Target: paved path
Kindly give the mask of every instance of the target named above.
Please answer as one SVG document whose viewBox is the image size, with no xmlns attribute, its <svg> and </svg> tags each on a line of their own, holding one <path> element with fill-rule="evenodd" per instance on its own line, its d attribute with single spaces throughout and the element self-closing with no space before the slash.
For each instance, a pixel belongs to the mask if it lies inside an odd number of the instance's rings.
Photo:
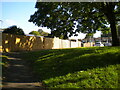
<svg viewBox="0 0 120 90">
<path fill-rule="evenodd" d="M 5 55 L 9 57 L 8 59 L 9 65 L 7 68 L 3 69 L 3 77 L 6 79 L 3 79 L 3 89 L 7 89 L 5 88 L 9 89 L 8 88 L 12 90 L 15 88 L 17 89 L 17 88 L 19 89 L 20 87 L 20 90 L 30 90 L 28 89 L 32 90 L 30 89 L 37 90 L 43 90 L 44 88 L 42 87 L 42 83 L 36 78 L 37 77 L 33 75 L 32 70 L 28 65 L 28 63 L 24 60 L 23 60 L 20 58 L 21 56 L 22 55 L 17 52 L 15 54 L 15 52 L 13 53 L 6 53 L 2 54 Z"/>
</svg>

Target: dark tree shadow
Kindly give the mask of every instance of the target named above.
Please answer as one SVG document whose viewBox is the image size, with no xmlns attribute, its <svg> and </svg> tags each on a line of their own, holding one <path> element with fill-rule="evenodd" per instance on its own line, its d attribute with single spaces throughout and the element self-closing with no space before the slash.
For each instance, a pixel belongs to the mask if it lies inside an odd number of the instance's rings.
<svg viewBox="0 0 120 90">
<path fill-rule="evenodd" d="M 21 54 L 20 56 L 19 52 L 12 52 L 10 53 L 3 53 L 2 61 L 7 63 L 8 65 L 4 67 L 3 65 L 2 71 L 2 75 L 3 81 L 2 79 L 3 88 L 6 89 L 4 88 L 9 88 L 9 87 L 14 89 L 15 88 L 23 88 L 21 89 L 28 88 L 34 88 L 32 89 L 37 88 L 43 87 L 41 86 L 42 84 L 40 80 L 39 80 L 33 72 L 32 69 L 33 68 L 29 66 L 26 60 L 22 59 L 21 58 Z"/>
<path fill-rule="evenodd" d="M 67 49 L 51 50 L 35 52 L 27 52 L 23 54 L 22 54 L 25 59 L 29 58 L 28 62 L 30 62 L 31 66 L 33 66 L 35 71 L 36 71 L 38 75 L 41 80 L 52 78 L 59 76 L 61 76 L 65 75 L 69 73 L 73 73 L 79 71 L 84 71 L 88 69 L 90 69 L 106 67 L 109 65 L 112 65 L 119 64 L 120 53 L 115 53 L 107 52 L 102 54 L 96 53 L 94 53 L 97 48 L 95 49 L 90 48 L 92 49 L 91 50 L 87 48 L 86 49 L 80 48 L 82 49 Z M 103 50 L 102 46 L 101 48 L 98 48 L 100 50 Z M 29 57 L 27 56 L 35 56 L 33 57 Z M 110 48 L 109 46 L 108 48 Z"/>
</svg>

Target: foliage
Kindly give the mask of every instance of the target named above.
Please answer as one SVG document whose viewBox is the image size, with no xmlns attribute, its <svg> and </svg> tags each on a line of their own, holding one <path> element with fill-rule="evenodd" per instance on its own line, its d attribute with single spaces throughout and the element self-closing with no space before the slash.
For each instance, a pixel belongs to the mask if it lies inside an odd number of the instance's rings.
<svg viewBox="0 0 120 90">
<path fill-rule="evenodd" d="M 120 38 L 120 25 L 118 25 L 118 34 Z"/>
<path fill-rule="evenodd" d="M 32 31 L 28 34 L 31 34 L 41 36 L 48 36 L 49 33 L 45 32 L 41 29 L 37 30 L 39 31 Z"/>
<path fill-rule="evenodd" d="M 22 55 L 25 57 L 23 58 L 29 61 L 33 67 L 33 71 L 37 74 L 37 76 L 45 83 L 43 84 L 49 87 L 70 88 L 118 88 L 117 83 L 118 85 L 118 75 L 117 73 L 120 67 L 119 59 L 120 57 L 120 47 L 95 47 L 93 48 L 83 48 L 65 49 L 47 50 L 32 52 L 27 52 Z"/>
<path fill-rule="evenodd" d="M 2 65 L 2 68 L 8 67 L 9 65 L 8 61 L 8 57 L 4 55 L 0 55 L 0 61 L 1 59 L 0 64 L 1 67 Z"/>
<path fill-rule="evenodd" d="M 12 26 L 4 30 L 3 33 L 6 33 L 19 35 L 24 35 L 24 31 L 20 28 L 16 28 L 18 27 L 14 25 L 15 26 Z"/>
<path fill-rule="evenodd" d="M 109 28 L 107 28 L 107 29 L 102 31 L 102 33 L 101 37 L 111 37 L 111 32 Z M 120 25 L 119 24 L 115 27 L 117 27 L 117 31 L 119 38 L 120 36 Z"/>
<path fill-rule="evenodd" d="M 85 39 L 88 38 L 93 38 L 93 35 L 95 34 L 91 33 L 87 33 L 85 37 Z"/>
<path fill-rule="evenodd" d="M 101 38 L 102 37 L 111 37 L 111 32 L 109 27 L 104 30 L 102 30 Z"/>
<path fill-rule="evenodd" d="M 41 29 L 39 29 L 38 32 L 39 32 L 41 36 L 48 36 L 49 33 L 45 32 Z"/>
<path fill-rule="evenodd" d="M 37 35 L 40 36 L 40 33 L 37 31 L 31 31 L 29 34 Z"/>
<path fill-rule="evenodd" d="M 119 43 L 117 36 L 116 27 L 117 21 L 119 21 L 120 19 L 119 14 L 120 16 L 120 3 L 118 2 L 81 2 L 55 2 L 57 3 L 51 2 L 37 2 L 35 8 L 36 6 L 37 10 L 33 15 L 32 14 L 29 21 L 34 23 L 35 24 L 39 26 L 42 26 L 47 27 L 51 29 L 51 36 L 55 36 L 59 37 L 64 36 L 64 38 L 68 38 L 68 36 L 76 35 L 77 32 L 90 33 L 95 33 L 97 29 L 98 30 L 106 30 L 108 25 L 110 24 L 111 32 L 112 34 L 113 46 L 117 46 Z M 77 27 L 75 30 L 75 26 L 77 25 Z"/>
</svg>

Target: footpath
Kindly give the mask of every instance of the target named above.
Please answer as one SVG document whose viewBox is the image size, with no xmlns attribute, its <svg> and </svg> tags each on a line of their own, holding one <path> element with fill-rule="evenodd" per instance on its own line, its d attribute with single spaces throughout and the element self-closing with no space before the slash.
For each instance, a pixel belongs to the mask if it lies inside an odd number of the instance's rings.
<svg viewBox="0 0 120 90">
<path fill-rule="evenodd" d="M 33 75 L 32 69 L 28 64 L 26 61 L 26 60 L 21 59 L 21 54 L 18 52 L 13 52 L 11 53 L 3 53 L 3 55 L 8 56 L 9 65 L 8 67 L 3 69 L 2 72 L 3 72 L 3 76 L 1 77 L 3 77 L 2 86 L 2 90 L 15 90 L 13 89 L 18 90 L 45 90 L 47 89 L 43 88 L 41 81 L 38 80 L 34 74 Z"/>
</svg>

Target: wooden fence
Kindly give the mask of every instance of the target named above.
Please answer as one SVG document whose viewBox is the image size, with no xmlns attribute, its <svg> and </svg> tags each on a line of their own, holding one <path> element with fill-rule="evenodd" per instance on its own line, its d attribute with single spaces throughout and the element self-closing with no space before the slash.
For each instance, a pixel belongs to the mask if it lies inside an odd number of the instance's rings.
<svg viewBox="0 0 120 90">
<path fill-rule="evenodd" d="M 75 41 L 77 42 L 68 40 L 64 40 L 57 38 L 50 38 L 40 37 L 30 36 L 18 35 L 6 34 L 2 34 L 1 41 L 2 39 L 2 44 L 0 46 L 1 47 L 0 51 L 2 52 L 6 52 L 21 51 L 32 51 L 36 50 L 49 49 L 59 49 L 68 48 L 72 48 L 81 47 L 81 41 Z"/>
</svg>

